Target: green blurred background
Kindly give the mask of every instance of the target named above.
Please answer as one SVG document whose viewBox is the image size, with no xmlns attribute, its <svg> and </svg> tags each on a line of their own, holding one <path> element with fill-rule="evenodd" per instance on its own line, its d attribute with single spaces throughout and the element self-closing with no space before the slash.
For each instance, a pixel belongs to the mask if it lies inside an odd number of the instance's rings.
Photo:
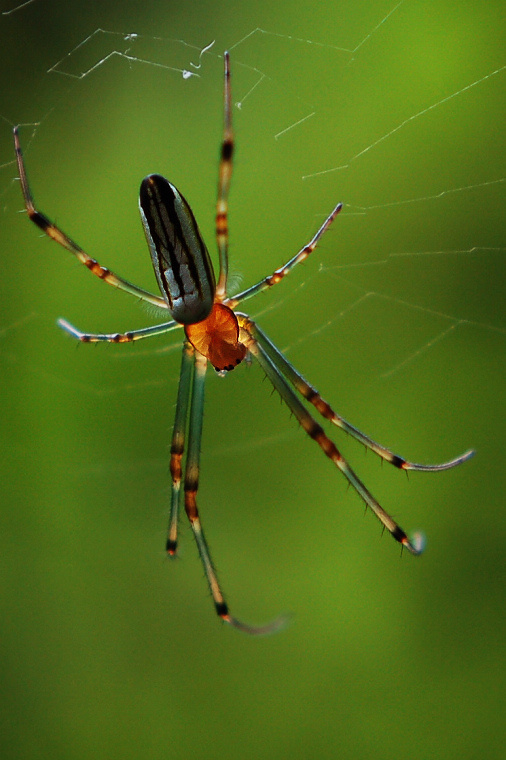
<svg viewBox="0 0 506 760">
<path fill-rule="evenodd" d="M 504 69 L 504 7 L 502 2 L 309 2 L 250 3 L 40 2 L 0 17 L 1 374 L 2 496 L 1 604 L 2 698 L 2 758 L 394 758 L 500 758 L 504 756 L 504 342 Z M 149 171 L 166 174 L 189 199 L 211 249 L 222 108 L 222 50 L 231 48 L 237 148 L 230 214 L 232 271 L 243 288 L 274 269 L 307 240 L 339 199 L 345 209 L 311 259 L 280 286 L 247 305 L 267 332 L 340 412 L 370 435 L 415 461 L 443 461 L 473 446 L 478 456 L 463 467 L 440 475 L 402 475 L 336 432 L 334 437 L 382 504 L 408 529 L 422 527 L 429 539 L 423 558 L 404 557 L 331 466 L 291 419 L 256 367 L 242 367 L 223 380 L 209 375 L 199 505 L 231 612 L 251 623 L 266 621 L 285 609 L 295 613 L 290 628 L 271 638 L 250 639 L 216 621 L 190 531 L 182 522 L 180 560 L 169 564 L 163 552 L 168 506 L 168 448 L 180 362 L 177 336 L 132 346 L 77 346 L 54 325 L 60 315 L 87 331 L 118 331 L 150 325 L 157 319 L 130 298 L 101 284 L 25 219 L 13 156 L 11 125 L 19 123 L 35 201 L 92 255 L 129 279 L 149 289 L 156 287 L 136 207 L 139 182 Z M 216 40 L 197 71 L 199 49 Z M 67 56 L 98 28 L 118 33 L 97 35 Z M 200 74 L 185 80 L 181 68 Z"/>
</svg>

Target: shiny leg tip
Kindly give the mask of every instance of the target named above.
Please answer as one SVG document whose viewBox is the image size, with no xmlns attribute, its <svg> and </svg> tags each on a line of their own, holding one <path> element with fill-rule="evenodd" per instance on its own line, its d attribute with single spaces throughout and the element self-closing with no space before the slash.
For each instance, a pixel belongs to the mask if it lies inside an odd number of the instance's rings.
<svg viewBox="0 0 506 760">
<path fill-rule="evenodd" d="M 223 621 L 235 628 L 250 635 L 259 636 L 267 636 L 278 632 L 284 629 L 289 623 L 292 616 L 288 614 L 281 615 L 270 623 L 262 626 L 254 626 L 246 624 L 237 619 L 232 617 L 227 613 L 225 613 L 220 615 Z"/>
<path fill-rule="evenodd" d="M 406 537 L 402 542 L 402 546 L 408 549 L 410 553 L 416 556 L 421 554 L 424 550 L 426 545 L 426 539 L 425 535 L 421 532 L 413 532 L 409 538 Z"/>
</svg>

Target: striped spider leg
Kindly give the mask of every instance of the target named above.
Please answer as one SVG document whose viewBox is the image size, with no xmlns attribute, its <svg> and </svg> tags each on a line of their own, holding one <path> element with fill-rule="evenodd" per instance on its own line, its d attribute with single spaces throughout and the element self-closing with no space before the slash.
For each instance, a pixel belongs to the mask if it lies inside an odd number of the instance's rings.
<svg viewBox="0 0 506 760">
<path fill-rule="evenodd" d="M 305 400 L 312 404 L 322 416 L 347 432 L 386 461 L 401 469 L 434 472 L 450 469 L 464 462 L 474 454 L 473 449 L 445 463 L 428 465 L 409 462 L 371 439 L 349 423 L 334 410 L 293 366 L 258 326 L 245 314 L 237 313 L 240 326 L 243 331 L 243 340 L 249 351 L 258 362 L 269 379 L 305 431 L 320 447 L 325 454 L 343 474 L 350 484 L 396 541 L 416 556 L 423 551 L 424 538 L 422 534 L 414 533 L 410 539 L 404 531 L 382 507 L 358 477 L 332 441 L 308 411 L 294 391 L 297 390 Z"/>
<path fill-rule="evenodd" d="M 16 156 L 20 181 L 26 210 L 31 221 L 47 235 L 65 248 L 70 252 L 95 275 L 105 282 L 115 287 L 131 294 L 142 300 L 164 309 L 169 309 L 168 304 L 164 299 L 141 288 L 116 275 L 109 269 L 100 265 L 96 260 L 91 257 L 56 225 L 41 212 L 35 208 L 25 169 L 24 161 L 19 139 L 19 127 L 14 127 L 13 131 Z"/>
<path fill-rule="evenodd" d="M 155 273 L 162 297 L 154 295 L 119 277 L 90 257 L 62 231 L 35 208 L 26 175 L 17 129 L 14 138 L 23 195 L 30 219 L 49 236 L 72 253 L 95 274 L 110 284 L 169 311 L 172 320 L 158 325 L 124 333 L 97 334 L 83 333 L 63 319 L 58 320 L 59 326 L 81 342 L 130 342 L 166 333 L 179 328 L 184 330 L 181 365 L 171 446 L 170 470 L 172 479 L 170 518 L 166 548 L 170 557 L 176 554 L 181 485 L 184 479 L 184 505 L 196 542 L 218 616 L 234 627 L 250 634 L 268 634 L 280 629 L 286 622 L 285 615 L 264 626 L 247 625 L 231 615 L 220 586 L 203 530 L 197 504 L 206 371 L 209 362 L 221 374 L 231 371 L 249 354 L 255 359 L 303 428 L 344 475 L 349 483 L 395 539 L 413 554 L 421 553 L 423 541 L 419 534 L 410 538 L 379 504 L 344 459 L 335 445 L 310 413 L 297 393 L 324 418 L 347 432 L 386 461 L 403 470 L 439 471 L 452 468 L 472 457 L 472 450 L 446 463 L 431 465 L 411 463 L 375 442 L 341 417 L 288 361 L 257 325 L 246 314 L 236 311 L 237 306 L 257 293 L 278 283 L 298 264 L 310 255 L 341 209 L 341 203 L 336 206 L 313 237 L 298 253 L 270 275 L 235 296 L 227 295 L 228 251 L 228 197 L 232 172 L 234 141 L 232 128 L 229 54 L 224 53 L 224 121 L 216 209 L 216 238 L 219 257 L 219 274 L 217 284 L 210 257 L 189 204 L 173 184 L 160 175 L 148 175 L 141 184 L 139 207 Z"/>
</svg>

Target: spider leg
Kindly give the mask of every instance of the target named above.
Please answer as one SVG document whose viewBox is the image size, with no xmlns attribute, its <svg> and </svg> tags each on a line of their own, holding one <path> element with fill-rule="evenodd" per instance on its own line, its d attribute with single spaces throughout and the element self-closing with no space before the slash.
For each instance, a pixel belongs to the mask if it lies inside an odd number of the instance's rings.
<svg viewBox="0 0 506 760">
<path fill-rule="evenodd" d="M 101 334 L 83 333 L 64 319 L 60 317 L 57 321 L 58 326 L 78 340 L 85 343 L 105 342 L 116 343 L 123 343 L 132 342 L 157 335 L 164 334 L 181 327 L 178 322 L 172 321 L 124 333 Z"/>
<path fill-rule="evenodd" d="M 183 347 L 175 416 L 172 434 L 170 468 L 172 478 L 171 505 L 166 550 L 170 556 L 175 556 L 177 549 L 177 539 L 180 493 L 182 470 L 181 464 L 185 445 L 185 433 L 194 363 L 194 350 L 190 343 L 185 340 Z"/>
<path fill-rule="evenodd" d="M 185 508 L 197 545 L 217 613 L 220 618 L 234 627 L 246 633 L 259 635 L 274 633 L 286 623 L 285 618 L 281 617 L 266 625 L 257 627 L 248 625 L 231 616 L 225 600 L 212 562 L 208 545 L 203 532 L 196 500 L 198 490 L 200 453 L 203 417 L 205 378 L 208 360 L 199 353 L 195 352 L 193 381 L 189 425 L 188 443 L 184 489 L 185 493 Z"/>
<path fill-rule="evenodd" d="M 340 202 L 333 210 L 310 241 L 293 257 L 281 267 L 273 272 L 273 274 L 266 277 L 257 283 L 238 294 L 227 299 L 225 304 L 233 309 L 242 301 L 253 296 L 258 292 L 269 288 L 281 281 L 295 266 L 306 259 L 316 247 L 319 241 L 323 235 L 328 229 L 342 208 L 342 204 Z"/>
<path fill-rule="evenodd" d="M 218 192 L 216 208 L 216 237 L 219 254 L 220 271 L 216 291 L 216 299 L 220 302 L 226 298 L 226 294 L 228 270 L 228 197 L 233 165 L 232 160 L 233 156 L 234 142 L 232 126 L 231 105 L 230 74 L 229 52 L 224 52 L 224 115 L 223 134 L 219 170 Z"/>
<path fill-rule="evenodd" d="M 359 430 L 334 411 L 328 403 L 321 397 L 319 393 L 295 368 L 257 325 L 255 324 L 252 330 L 254 337 L 266 352 L 273 360 L 275 364 L 285 377 L 307 401 L 311 403 L 324 418 L 343 430 L 386 461 L 400 469 L 407 470 L 434 472 L 450 469 L 468 460 L 475 453 L 472 449 L 449 461 L 438 464 L 419 464 L 410 462 L 381 445 Z"/>
<path fill-rule="evenodd" d="M 142 300 L 168 310 L 168 305 L 162 297 L 153 294 L 131 283 L 115 274 L 107 268 L 100 265 L 96 260 L 91 257 L 46 216 L 36 209 L 31 192 L 28 181 L 18 133 L 18 126 L 13 131 L 19 176 L 26 210 L 30 219 L 49 237 L 64 247 L 71 253 L 94 274 L 107 283 L 119 289 L 127 292 Z"/>
<path fill-rule="evenodd" d="M 325 454 L 343 474 L 350 484 L 393 537 L 397 541 L 415 555 L 421 553 L 423 546 L 423 537 L 419 534 L 415 534 L 410 540 L 405 532 L 380 505 L 357 476 L 335 445 L 308 411 L 289 385 L 277 363 L 256 338 L 257 328 L 251 320 L 242 318 L 241 327 L 246 335 L 245 342 L 248 349 L 259 363 L 270 381 L 309 436 L 317 443 Z"/>
</svg>

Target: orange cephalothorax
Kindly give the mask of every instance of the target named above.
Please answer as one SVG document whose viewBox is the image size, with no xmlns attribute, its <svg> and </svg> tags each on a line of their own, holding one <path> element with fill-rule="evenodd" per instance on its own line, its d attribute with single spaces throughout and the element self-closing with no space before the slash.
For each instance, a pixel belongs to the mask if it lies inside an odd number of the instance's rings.
<svg viewBox="0 0 506 760">
<path fill-rule="evenodd" d="M 188 339 L 195 349 L 207 358 L 218 371 L 231 370 L 241 362 L 245 357 L 247 350 L 245 346 L 239 342 L 239 327 L 236 315 L 229 307 L 219 303 L 215 303 L 209 316 L 204 320 L 194 324 L 187 324 L 184 329 Z"/>
</svg>

